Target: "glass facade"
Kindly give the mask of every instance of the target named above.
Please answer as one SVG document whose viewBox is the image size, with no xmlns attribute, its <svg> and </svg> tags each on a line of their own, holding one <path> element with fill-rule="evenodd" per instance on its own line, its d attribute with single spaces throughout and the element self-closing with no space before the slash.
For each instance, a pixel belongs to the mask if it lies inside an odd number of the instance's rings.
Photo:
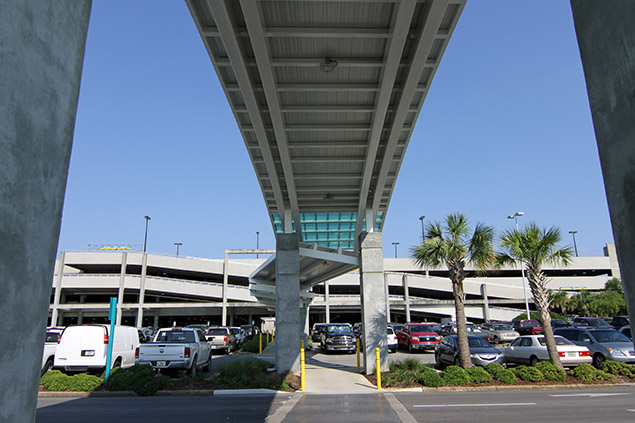
<svg viewBox="0 0 635 423">
<path fill-rule="evenodd" d="M 354 248 L 355 240 L 357 212 L 323 212 L 321 213 L 300 213 L 302 232 L 302 238 L 303 242 L 331 248 L 340 248 L 350 250 Z M 273 214 L 272 219 L 276 233 L 282 233 L 282 226 L 280 218 L 278 214 Z M 384 213 L 379 211 L 375 224 L 375 230 L 380 230 L 382 226 Z M 362 230 L 366 231 L 366 224 L 364 220 Z M 293 230 L 295 233 L 295 222 L 293 222 Z"/>
</svg>

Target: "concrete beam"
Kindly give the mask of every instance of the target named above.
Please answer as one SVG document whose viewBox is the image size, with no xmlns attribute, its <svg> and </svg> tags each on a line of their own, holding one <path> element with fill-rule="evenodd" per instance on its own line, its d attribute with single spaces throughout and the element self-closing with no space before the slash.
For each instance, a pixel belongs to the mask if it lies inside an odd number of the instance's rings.
<svg viewBox="0 0 635 423">
<path fill-rule="evenodd" d="M 11 241 L 0 243 L 0 279 L 3 288 L 0 303 L 0 313 L 3 317 L 2 347 L 0 354 L 0 422 L 34 422 L 44 337 L 57 247 L 70 158 L 86 39 L 91 6 L 91 0 L 28 1 L 24 0 L 5 0 L 0 3 L 0 129 L 0 239 Z"/>
<path fill-rule="evenodd" d="M 635 119 L 635 98 L 635 29 L 632 18 L 635 14 L 635 2 L 619 1 L 596 2 L 585 0 L 571 0 L 571 4 L 579 47 L 582 60 L 597 142 L 617 253 L 632 330 L 635 329 L 635 263 L 632 259 L 635 255 Z"/>
<path fill-rule="evenodd" d="M 382 368 L 387 368 L 387 357 L 388 351 L 387 347 L 386 330 L 388 323 L 386 313 L 387 303 L 383 266 L 382 232 L 377 232 L 361 233 L 359 238 L 360 252 L 360 287 L 364 345 L 363 344 L 364 370 L 367 375 L 373 372 L 376 360 L 375 348 L 380 347 L 380 362 Z"/>
</svg>

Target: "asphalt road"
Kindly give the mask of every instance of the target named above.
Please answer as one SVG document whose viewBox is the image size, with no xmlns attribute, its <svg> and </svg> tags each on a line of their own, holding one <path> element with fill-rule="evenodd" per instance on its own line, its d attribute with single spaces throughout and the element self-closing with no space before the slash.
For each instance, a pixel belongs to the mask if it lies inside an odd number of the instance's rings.
<svg viewBox="0 0 635 423">
<path fill-rule="evenodd" d="M 137 423 L 141 421 L 164 422 L 263 422 L 272 423 L 281 422 L 294 423 L 319 421 L 344 423 L 433 422 L 455 422 L 466 421 L 478 423 L 555 421 L 559 423 L 576 422 L 634 422 L 635 418 L 635 386 L 614 388 L 590 389 L 473 392 L 436 392 L 432 393 L 394 392 L 387 391 L 375 394 L 327 395 L 279 394 L 272 396 L 149 397 L 145 398 L 132 397 L 65 399 L 43 398 L 39 400 L 36 423 L 118 422 L 123 423 Z"/>
</svg>

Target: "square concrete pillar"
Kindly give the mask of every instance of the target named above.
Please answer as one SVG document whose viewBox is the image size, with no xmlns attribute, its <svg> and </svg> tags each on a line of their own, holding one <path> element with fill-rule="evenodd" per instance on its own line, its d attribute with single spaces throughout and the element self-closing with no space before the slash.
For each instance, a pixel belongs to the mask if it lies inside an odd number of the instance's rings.
<svg viewBox="0 0 635 423">
<path fill-rule="evenodd" d="M 383 257 L 382 236 L 381 232 L 361 233 L 360 238 L 360 287 L 364 345 L 363 346 L 364 370 L 366 374 L 371 374 L 376 365 L 376 348 L 380 348 L 380 361 L 382 369 L 387 369 L 387 326 L 388 322 L 386 313 L 387 307 L 387 300 L 384 276 Z"/>
<path fill-rule="evenodd" d="M 0 357 L 0 422 L 34 422 L 42 356 L 61 221 L 73 136 L 91 1 L 69 0 L 50 1 L 4 0 L 0 2 L 0 240 L 0 263 L 2 334 Z M 64 273 L 61 264 L 58 275 Z"/>
<path fill-rule="evenodd" d="M 275 333 L 276 355 L 276 371 L 280 374 L 291 372 L 299 375 L 300 369 L 299 351 L 300 347 L 300 338 L 304 325 L 300 310 L 299 261 L 299 246 L 296 234 L 276 234 L 276 318 Z"/>
<path fill-rule="evenodd" d="M 605 2 L 572 0 L 571 4 L 578 43 L 583 66 L 598 148 L 623 286 L 631 323 L 631 330 L 635 329 L 635 262 L 632 258 L 635 256 L 635 79 L 635 27 L 632 20 L 635 15 L 635 1 L 613 1 Z"/>
</svg>

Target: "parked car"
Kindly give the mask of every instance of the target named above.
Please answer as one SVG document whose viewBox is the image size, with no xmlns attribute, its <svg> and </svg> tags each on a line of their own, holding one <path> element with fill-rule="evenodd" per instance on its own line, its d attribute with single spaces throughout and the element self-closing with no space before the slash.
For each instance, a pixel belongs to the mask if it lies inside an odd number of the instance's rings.
<svg viewBox="0 0 635 423">
<path fill-rule="evenodd" d="M 468 335 L 468 342 L 472 364 L 480 366 L 485 366 L 491 363 L 505 364 L 505 357 L 500 349 L 492 346 L 483 338 L 475 335 Z M 435 350 L 435 359 L 437 367 L 441 368 L 447 365 L 460 365 L 459 354 L 458 337 L 454 335 L 444 337 Z"/>
<path fill-rule="evenodd" d="M 418 350 L 434 349 L 439 343 L 442 337 L 432 330 L 430 325 L 416 324 L 405 324 L 403 330 L 397 333 L 398 345 L 399 347 L 408 348 L 408 351 L 412 353 L 413 351 Z"/>
<path fill-rule="evenodd" d="M 521 335 L 536 335 L 544 333 L 542 327 L 538 321 L 534 319 L 527 320 L 520 320 L 512 322 L 512 328 Z"/>
<path fill-rule="evenodd" d="M 544 335 L 528 335 L 521 336 L 512 341 L 510 345 L 501 349 L 505 357 L 507 363 L 526 364 L 533 366 L 539 361 L 549 361 L 549 356 Z M 554 336 L 556 346 L 561 363 L 566 367 L 575 366 L 584 363 L 591 364 L 592 358 L 588 348 L 583 346 L 579 346 L 574 344 L 565 338 L 560 336 Z"/>
<path fill-rule="evenodd" d="M 140 343 L 145 343 L 152 342 L 152 338 L 148 336 L 146 336 L 144 332 L 140 329 L 137 329 L 137 331 Z"/>
<path fill-rule="evenodd" d="M 244 331 L 244 332 L 247 339 L 251 339 L 252 338 L 254 334 L 254 330 L 252 325 L 243 325 L 239 327 Z"/>
<path fill-rule="evenodd" d="M 625 326 L 629 326 L 630 324 L 629 316 L 614 316 L 611 321 L 610 325 L 617 329 L 619 329 Z"/>
<path fill-rule="evenodd" d="M 139 345 L 135 351 L 136 363 L 142 365 L 146 364 L 152 366 L 154 370 L 179 369 L 184 369 L 191 374 L 195 374 L 199 369 L 209 371 L 212 359 L 211 348 L 202 330 L 194 327 L 188 328 L 173 327 L 159 330 L 153 343 Z"/>
<path fill-rule="evenodd" d="M 64 328 L 62 327 L 47 327 L 46 332 L 45 341 L 42 359 L 41 370 L 42 375 L 47 372 L 53 369 L 55 353 L 56 351 L 60 334 L 63 332 Z"/>
<path fill-rule="evenodd" d="M 205 334 L 207 340 L 210 344 L 212 349 L 219 349 L 225 352 L 225 354 L 229 354 L 232 351 L 236 350 L 236 338 L 227 327 L 210 327 Z"/>
<path fill-rule="evenodd" d="M 574 328 L 560 328 L 555 330 L 554 334 L 562 336 L 573 342 L 574 344 L 584 346 L 588 348 L 593 358 L 593 365 L 598 368 L 603 369 L 605 360 L 619 361 L 629 363 L 635 363 L 635 351 L 632 340 L 628 338 L 623 334 L 612 328 L 582 327 Z"/>
<path fill-rule="evenodd" d="M 626 336 L 630 339 L 632 340 L 631 326 L 623 326 L 623 327 L 619 329 L 619 332 Z"/>
<path fill-rule="evenodd" d="M 321 331 L 321 349 L 326 352 L 333 351 L 339 351 L 354 352 L 356 349 L 356 340 L 350 324 L 328 324 L 325 329 Z"/>
<path fill-rule="evenodd" d="M 327 324 L 325 323 L 315 323 L 312 328 L 311 331 L 311 338 L 313 342 L 320 342 L 321 340 L 321 330 L 326 328 Z"/>
<path fill-rule="evenodd" d="M 506 324 L 500 323 L 483 323 L 481 326 L 481 332 L 488 334 L 490 339 L 493 344 L 498 344 L 502 343 L 511 342 L 519 336 L 519 333 L 513 330 L 510 323 Z"/>
<path fill-rule="evenodd" d="M 483 332 L 473 323 L 467 322 L 466 327 L 468 335 L 478 336 L 489 342 L 492 342 L 488 334 Z M 457 335 L 457 327 L 455 322 L 450 324 L 446 325 L 441 328 L 440 335 L 442 336 Z"/>
<path fill-rule="evenodd" d="M 389 323 L 389 326 L 392 327 L 395 332 L 402 331 L 404 326 L 403 324 L 397 324 Z"/>
<path fill-rule="evenodd" d="M 397 337 L 395 332 L 393 328 L 391 327 L 387 327 L 387 342 L 388 350 L 394 353 L 397 351 L 398 345 Z"/>
<path fill-rule="evenodd" d="M 553 329 L 559 328 L 562 327 L 569 327 L 573 326 L 568 322 L 564 320 L 552 318 L 551 321 L 551 325 Z M 543 324 L 540 321 L 541 325 Z"/>
<path fill-rule="evenodd" d="M 69 326 L 64 329 L 59 338 L 54 360 L 54 368 L 69 371 L 85 372 L 90 370 L 97 371 L 105 371 L 107 358 L 108 346 L 112 342 L 112 349 L 111 368 L 117 367 L 126 368 L 135 365 L 135 349 L 140 345 L 137 328 L 127 326 L 115 326 L 114 337 L 110 337 L 110 325 L 89 324 L 78 326 Z"/>
<path fill-rule="evenodd" d="M 590 317 L 575 317 L 572 322 L 572 326 L 576 327 L 580 326 L 595 327 L 600 327 L 607 328 L 611 326 L 604 320 L 600 318 Z"/>
<path fill-rule="evenodd" d="M 196 328 L 200 329 L 204 334 L 209 327 L 210 326 L 203 324 L 189 324 L 191 325 L 187 325 L 186 328 Z"/>
<path fill-rule="evenodd" d="M 247 339 L 245 332 L 239 327 L 230 327 L 229 329 L 234 336 L 236 340 L 236 349 L 240 348 L 240 347 Z"/>
<path fill-rule="evenodd" d="M 360 338 L 362 335 L 363 324 L 359 322 L 358 322 L 353 325 L 353 331 L 354 335 L 358 338 Z"/>
</svg>

